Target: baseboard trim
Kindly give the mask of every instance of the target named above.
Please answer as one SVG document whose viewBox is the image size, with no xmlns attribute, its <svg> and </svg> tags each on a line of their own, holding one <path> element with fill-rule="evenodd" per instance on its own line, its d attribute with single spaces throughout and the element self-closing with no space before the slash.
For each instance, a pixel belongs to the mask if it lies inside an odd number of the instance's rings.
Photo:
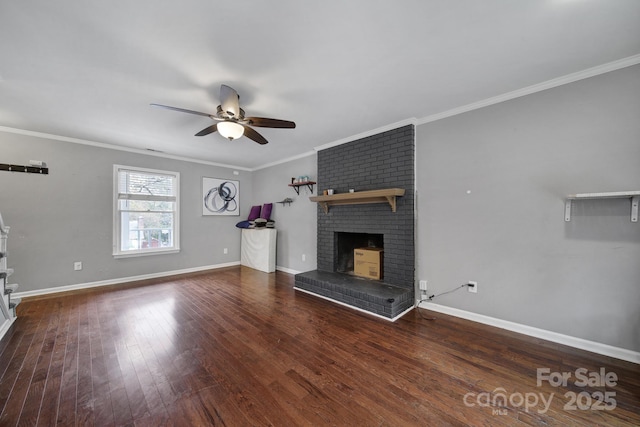
<svg viewBox="0 0 640 427">
<path fill-rule="evenodd" d="M 562 334 L 513 322 L 487 316 L 467 311 L 428 302 L 421 302 L 418 307 L 492 326 L 534 337 L 561 344 L 634 363 L 640 364 L 640 352 L 630 350 Z"/>
<path fill-rule="evenodd" d="M 276 269 L 277 271 L 281 271 L 290 274 L 295 275 L 301 273 L 301 271 L 299 271 L 276 265 Z"/>
<path fill-rule="evenodd" d="M 28 297 L 45 295 L 50 294 L 91 288 L 125 283 L 143 280 L 165 277 L 211 270 L 240 265 L 240 261 L 232 262 L 213 265 L 161 272 L 149 274 L 112 279 L 85 283 L 48 288 L 30 291 L 17 292 L 12 295 L 15 297 Z"/>
<path fill-rule="evenodd" d="M 294 286 L 294 290 L 305 293 L 312 296 L 324 299 L 351 309 L 373 316 L 387 321 L 394 322 L 403 316 L 407 313 L 415 308 L 415 305 L 413 305 L 393 318 L 389 318 L 372 312 L 368 311 L 362 309 L 345 303 L 307 290 Z"/>
</svg>

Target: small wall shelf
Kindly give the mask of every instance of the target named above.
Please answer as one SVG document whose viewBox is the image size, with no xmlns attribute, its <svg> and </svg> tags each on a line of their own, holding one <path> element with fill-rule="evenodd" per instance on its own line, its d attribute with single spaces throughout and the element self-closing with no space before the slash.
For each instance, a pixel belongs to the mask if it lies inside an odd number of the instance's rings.
<svg viewBox="0 0 640 427">
<path fill-rule="evenodd" d="M 14 172 L 32 173 L 41 174 L 48 174 L 48 167 L 30 166 L 21 165 L 7 164 L 0 164 L 0 170 Z"/>
<path fill-rule="evenodd" d="M 615 192 L 593 193 L 587 193 L 568 195 L 565 201 L 565 221 L 571 221 L 571 211 L 572 201 L 577 200 L 602 199 L 622 198 L 631 200 L 631 222 L 638 222 L 638 215 L 640 196 L 640 191 L 627 191 L 623 192 Z"/>
<path fill-rule="evenodd" d="M 330 206 L 339 205 L 369 204 L 378 203 L 387 203 L 390 205 L 392 212 L 396 212 L 396 197 L 405 195 L 405 190 L 400 188 L 392 188 L 376 190 L 362 191 L 351 193 L 344 193 L 329 195 L 314 196 L 309 198 L 311 201 L 316 202 L 321 205 L 325 213 L 328 213 Z"/>
<path fill-rule="evenodd" d="M 284 206 L 286 204 L 290 206 L 293 201 L 294 200 L 290 198 L 286 198 L 281 201 L 275 202 L 282 204 Z"/>
<path fill-rule="evenodd" d="M 316 183 L 317 182 L 310 181 L 306 181 L 304 182 L 300 182 L 288 184 L 288 186 L 293 187 L 297 194 L 299 195 L 300 190 L 299 190 L 301 186 L 307 186 L 311 192 L 312 194 L 313 192 L 313 187 Z"/>
</svg>

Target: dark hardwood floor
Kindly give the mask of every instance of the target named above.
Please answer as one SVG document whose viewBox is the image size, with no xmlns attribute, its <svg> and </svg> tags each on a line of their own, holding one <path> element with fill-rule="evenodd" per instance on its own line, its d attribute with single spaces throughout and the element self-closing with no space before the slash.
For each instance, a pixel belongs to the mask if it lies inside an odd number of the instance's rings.
<svg viewBox="0 0 640 427">
<path fill-rule="evenodd" d="M 19 305 L 19 317 L 0 343 L 0 426 L 43 426 L 47 425 L 144 426 L 274 425 L 403 426 L 477 425 L 498 426 L 531 425 L 577 425 L 636 426 L 640 424 L 640 366 L 425 310 L 414 310 L 393 324 L 293 290 L 293 276 L 283 273 L 268 274 L 242 267 L 232 267 L 202 274 L 26 299 Z M 537 386 L 537 368 L 548 368 L 552 380 L 563 373 L 571 373 L 566 386 L 555 387 L 546 380 Z M 594 383 L 602 370 L 617 375 L 616 385 Z M 591 377 L 591 385 L 581 386 L 580 377 Z"/>
</svg>

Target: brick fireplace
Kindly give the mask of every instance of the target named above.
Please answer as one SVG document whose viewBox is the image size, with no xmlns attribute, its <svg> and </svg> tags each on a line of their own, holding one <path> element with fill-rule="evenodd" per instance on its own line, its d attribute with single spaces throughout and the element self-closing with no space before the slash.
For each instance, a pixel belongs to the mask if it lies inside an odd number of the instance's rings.
<svg viewBox="0 0 640 427">
<path fill-rule="evenodd" d="M 404 196 L 396 198 L 396 213 L 386 204 L 364 204 L 332 206 L 327 213 L 319 206 L 317 212 L 317 270 L 296 275 L 296 289 L 307 292 L 387 318 L 396 319 L 414 304 L 414 279 L 415 261 L 414 238 L 414 148 L 415 132 L 412 124 L 323 150 L 318 152 L 318 194 L 331 187 L 337 193 L 345 193 L 352 189 L 359 191 L 399 188 L 406 190 Z M 383 248 L 383 278 L 379 281 L 355 277 L 351 272 L 353 259 L 338 252 L 353 250 L 352 246 Z M 346 243 L 339 238 L 346 235 L 354 241 Z"/>
</svg>

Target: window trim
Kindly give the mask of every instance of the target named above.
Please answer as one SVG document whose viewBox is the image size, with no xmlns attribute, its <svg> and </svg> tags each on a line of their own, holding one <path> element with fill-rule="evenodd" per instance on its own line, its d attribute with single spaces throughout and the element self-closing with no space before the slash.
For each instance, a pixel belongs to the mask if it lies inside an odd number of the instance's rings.
<svg viewBox="0 0 640 427">
<path fill-rule="evenodd" d="M 119 164 L 113 164 L 113 203 L 112 214 L 113 220 L 112 231 L 113 233 L 112 254 L 114 258 L 125 258 L 176 253 L 180 252 L 180 172 L 128 166 Z M 161 248 L 141 249 L 129 251 L 122 251 L 120 239 L 122 228 L 120 216 L 121 211 L 118 209 L 119 195 L 119 181 L 118 172 L 121 170 L 128 170 L 143 173 L 173 176 L 175 180 L 175 203 L 173 233 L 174 246 L 170 248 Z M 154 200 L 163 199 L 173 199 L 173 196 L 159 196 Z M 141 199 L 139 196 L 135 198 Z"/>
</svg>

